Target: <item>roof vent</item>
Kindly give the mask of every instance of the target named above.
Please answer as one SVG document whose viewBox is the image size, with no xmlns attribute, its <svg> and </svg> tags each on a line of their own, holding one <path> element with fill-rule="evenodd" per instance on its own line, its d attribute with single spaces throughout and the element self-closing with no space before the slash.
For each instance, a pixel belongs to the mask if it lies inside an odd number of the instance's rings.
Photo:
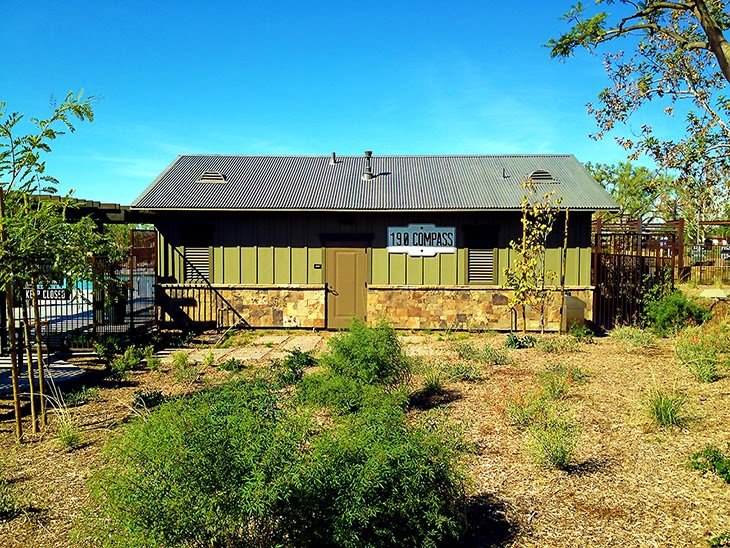
<svg viewBox="0 0 730 548">
<path fill-rule="evenodd" d="M 337 164 L 338 162 L 335 152 L 332 152 L 331 158 L 329 162 L 329 165 L 332 166 Z"/>
<path fill-rule="evenodd" d="M 537 184 L 544 183 L 558 183 L 559 181 L 554 178 L 550 172 L 546 170 L 539 169 L 532 172 L 529 177 L 532 182 Z"/>
<path fill-rule="evenodd" d="M 366 165 L 365 172 L 360 178 L 365 181 L 371 180 L 376 176 L 373 174 L 371 162 L 372 151 L 366 150 L 364 154 L 365 154 Z"/>
<path fill-rule="evenodd" d="M 223 183 L 227 181 L 226 177 L 219 171 L 210 170 L 203 172 L 196 182 L 199 183 Z"/>
</svg>

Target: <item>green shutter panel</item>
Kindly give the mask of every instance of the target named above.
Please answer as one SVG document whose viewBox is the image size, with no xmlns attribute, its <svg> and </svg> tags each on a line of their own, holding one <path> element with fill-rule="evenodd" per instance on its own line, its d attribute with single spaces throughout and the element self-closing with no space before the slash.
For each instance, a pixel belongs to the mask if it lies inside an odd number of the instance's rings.
<svg viewBox="0 0 730 548">
<path fill-rule="evenodd" d="M 468 256 L 468 282 L 473 283 L 494 284 L 494 249 L 469 249 Z"/>
</svg>

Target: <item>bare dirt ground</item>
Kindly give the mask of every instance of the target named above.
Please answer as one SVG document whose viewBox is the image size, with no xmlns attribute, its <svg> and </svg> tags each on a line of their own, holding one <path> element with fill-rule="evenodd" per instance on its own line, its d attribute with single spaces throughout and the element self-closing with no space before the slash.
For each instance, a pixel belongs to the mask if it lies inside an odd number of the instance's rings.
<svg viewBox="0 0 730 548">
<path fill-rule="evenodd" d="M 469 491 L 484 499 L 498 530 L 494 540 L 506 546 L 704 546 L 709 536 L 730 530 L 730 486 L 714 475 L 702 475 L 687 466 L 688 456 L 711 442 L 724 448 L 730 440 L 730 376 L 705 385 L 696 382 L 674 357 L 671 339 L 661 340 L 655 348 L 631 351 L 611 338 L 600 338 L 593 344 L 581 344 L 578 351 L 555 355 L 534 348 L 508 351 L 514 362 L 507 366 L 482 365 L 484 380 L 477 382 L 446 382 L 446 394 L 437 407 L 449 421 L 460 427 L 475 449 L 468 462 L 473 481 Z M 0 546 L 72 546 L 72 525 L 89 501 L 85 481 L 104 461 L 102 445 L 124 423 L 139 413 L 130 406 L 135 391 L 160 389 L 165 395 L 194 391 L 232 376 L 210 365 L 193 381 L 176 382 L 167 362 L 157 372 L 136 371 L 122 385 L 100 380 L 100 400 L 71 409 L 81 426 L 83 446 L 71 451 L 63 450 L 54 436 L 53 416 L 47 432 L 17 445 L 13 439 L 12 423 L 7 416 L 0 423 L 3 474 L 27 508 L 20 516 L 0 524 Z M 584 383 L 572 385 L 565 403 L 580 426 L 580 439 L 570 471 L 561 471 L 536 463 L 527 451 L 525 433 L 509 425 L 503 409 L 511 399 L 519 399 L 537 387 L 537 373 L 557 363 L 578 367 L 589 375 Z M 406 352 L 434 365 L 456 360 L 455 346 L 466 341 L 478 348 L 486 344 L 502 348 L 505 338 L 503 334 L 430 333 L 404 336 Z M 689 421 L 680 429 L 660 430 L 650 424 L 644 405 L 648 392 L 654 387 L 675 388 L 687 394 Z M 283 341 L 274 337 L 257 346 L 271 352 L 250 351 L 247 370 L 266 365 L 269 356 L 287 347 L 289 336 Z M 256 348 L 257 335 L 248 337 L 246 348 Z M 96 371 L 102 368 L 90 358 L 85 365 Z M 315 351 L 323 350 L 325 339 L 316 344 Z M 414 378 L 414 390 L 421 380 Z M 9 402 L 1 402 L 6 412 Z"/>
</svg>

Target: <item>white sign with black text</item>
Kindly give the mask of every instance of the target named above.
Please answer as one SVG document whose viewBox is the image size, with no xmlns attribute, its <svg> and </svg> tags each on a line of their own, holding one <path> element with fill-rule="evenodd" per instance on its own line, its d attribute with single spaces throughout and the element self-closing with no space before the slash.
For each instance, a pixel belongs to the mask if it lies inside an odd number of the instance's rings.
<svg viewBox="0 0 730 548">
<path fill-rule="evenodd" d="M 432 257 L 440 253 L 455 253 L 456 249 L 455 227 L 438 227 L 433 224 L 410 224 L 405 227 L 388 227 L 387 242 L 387 252 L 392 253 L 406 253 L 410 256 L 423 257 Z"/>
</svg>

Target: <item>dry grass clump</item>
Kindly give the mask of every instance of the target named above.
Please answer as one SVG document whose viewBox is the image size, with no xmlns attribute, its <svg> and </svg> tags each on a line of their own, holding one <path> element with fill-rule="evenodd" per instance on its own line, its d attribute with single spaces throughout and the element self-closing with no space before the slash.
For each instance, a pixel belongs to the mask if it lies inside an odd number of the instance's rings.
<svg viewBox="0 0 730 548">
<path fill-rule="evenodd" d="M 683 330 L 677 337 L 674 348 L 676 357 L 680 363 L 687 367 L 694 377 L 701 382 L 712 382 L 718 380 L 727 369 L 730 359 L 730 339 L 726 326 L 722 325 L 714 328 L 700 327 L 690 327 Z"/>
<path fill-rule="evenodd" d="M 631 350 L 652 348 L 656 346 L 657 337 L 649 331 L 633 326 L 625 325 L 615 327 L 609 334 L 611 338 L 617 341 L 626 348 Z"/>
</svg>

